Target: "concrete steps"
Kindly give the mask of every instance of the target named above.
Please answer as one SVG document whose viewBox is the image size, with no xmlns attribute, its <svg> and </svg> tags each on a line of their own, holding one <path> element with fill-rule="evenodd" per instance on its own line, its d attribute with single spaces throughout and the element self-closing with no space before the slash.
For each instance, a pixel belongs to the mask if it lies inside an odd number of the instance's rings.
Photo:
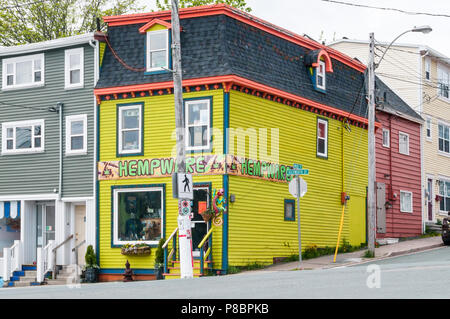
<svg viewBox="0 0 450 319">
<path fill-rule="evenodd" d="M 60 285 L 75 284 L 76 282 L 76 266 L 74 265 L 69 265 L 65 266 L 61 266 L 63 267 L 57 272 L 56 279 L 52 279 L 46 278 L 45 280 L 45 284 L 50 285 Z M 81 268 L 78 275 L 80 276 L 81 274 Z"/>
<path fill-rule="evenodd" d="M 40 283 L 36 282 L 36 266 L 32 265 L 23 265 L 22 270 L 16 271 L 13 272 L 13 276 L 11 276 L 9 281 L 6 282 L 6 286 L 9 287 L 20 287 L 33 286 L 40 285 Z"/>
</svg>

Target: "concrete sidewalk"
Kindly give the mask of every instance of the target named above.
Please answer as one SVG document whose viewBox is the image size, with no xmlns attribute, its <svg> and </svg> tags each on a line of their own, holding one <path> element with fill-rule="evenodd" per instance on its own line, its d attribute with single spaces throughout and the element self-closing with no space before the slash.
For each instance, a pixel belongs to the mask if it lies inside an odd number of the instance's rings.
<svg viewBox="0 0 450 319">
<path fill-rule="evenodd" d="M 324 269 L 347 266 L 380 259 L 397 256 L 429 249 L 440 247 L 444 245 L 440 236 L 426 238 L 402 241 L 395 244 L 385 245 L 375 249 L 375 258 L 363 258 L 362 256 L 365 254 L 366 250 L 362 250 L 349 253 L 338 254 L 335 263 L 333 261 L 335 255 L 329 255 L 302 261 L 302 269 L 305 270 Z M 296 270 L 298 267 L 298 262 L 289 262 L 285 263 L 280 263 L 258 270 L 241 272 L 240 274 L 247 274 L 250 272 L 273 271 L 285 271 Z"/>
</svg>

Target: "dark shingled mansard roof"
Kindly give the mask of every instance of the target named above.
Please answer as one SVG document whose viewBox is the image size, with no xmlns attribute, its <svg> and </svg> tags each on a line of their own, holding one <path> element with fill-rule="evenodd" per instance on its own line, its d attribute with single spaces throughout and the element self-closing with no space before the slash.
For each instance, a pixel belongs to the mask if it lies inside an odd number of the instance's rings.
<svg viewBox="0 0 450 319">
<path fill-rule="evenodd" d="M 334 72 L 326 74 L 326 94 L 314 89 L 305 59 L 311 50 L 232 18 L 225 15 L 212 15 L 200 17 L 181 19 L 181 38 L 183 79 L 191 79 L 227 75 L 235 75 L 302 97 L 363 117 L 367 117 L 365 98 L 361 99 L 364 93 L 364 74 L 334 59 L 332 61 Z M 135 68 L 145 68 L 145 55 L 146 36 L 138 31 L 145 23 L 108 27 L 109 42 L 121 59 L 127 64 Z M 151 83 L 173 81 L 171 72 L 148 75 L 126 69 L 113 55 L 107 46 L 105 53 L 97 88 L 106 88 Z"/>
</svg>

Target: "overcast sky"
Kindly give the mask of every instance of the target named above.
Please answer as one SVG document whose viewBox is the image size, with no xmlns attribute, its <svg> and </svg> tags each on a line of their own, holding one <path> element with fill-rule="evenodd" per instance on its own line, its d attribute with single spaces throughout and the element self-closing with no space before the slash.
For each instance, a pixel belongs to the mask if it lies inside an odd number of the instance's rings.
<svg viewBox="0 0 450 319">
<path fill-rule="evenodd" d="M 424 25 L 429 25 L 433 28 L 432 32 L 426 35 L 419 33 L 408 33 L 400 38 L 396 43 L 410 43 L 427 45 L 450 58 L 450 18 L 419 15 L 410 15 L 398 12 L 355 7 L 336 4 L 319 0 L 245 0 L 252 9 L 251 14 L 279 26 L 301 35 L 306 34 L 317 40 L 324 40 L 328 43 L 343 37 L 351 39 L 368 40 L 370 32 L 374 32 L 376 40 L 382 42 L 390 42 L 401 33 L 415 26 Z M 450 0 L 340 0 L 346 2 L 382 7 L 396 8 L 402 10 L 443 14 L 450 14 Z M 147 7 L 154 10 L 156 0 L 148 0 L 144 2 L 151 4 Z"/>
</svg>

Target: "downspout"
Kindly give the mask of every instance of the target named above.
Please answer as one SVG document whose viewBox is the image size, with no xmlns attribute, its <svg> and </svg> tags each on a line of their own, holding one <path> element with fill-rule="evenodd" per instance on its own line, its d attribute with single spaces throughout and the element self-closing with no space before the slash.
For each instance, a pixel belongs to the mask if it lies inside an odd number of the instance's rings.
<svg viewBox="0 0 450 319">
<path fill-rule="evenodd" d="M 428 182 L 425 177 L 424 166 L 424 159 L 423 155 L 424 151 L 423 146 L 424 148 L 424 141 L 425 137 L 423 133 L 423 122 L 420 125 L 420 155 L 421 177 L 421 183 L 420 181 L 421 189 L 421 197 L 420 204 L 421 202 L 422 224 L 422 233 L 425 233 L 426 227 L 426 221 L 428 218 L 424 216 L 428 213 L 428 201 L 426 202 L 426 206 L 424 205 L 425 195 L 425 188 Z M 420 110 L 419 114 L 421 117 L 424 111 L 423 108 L 423 76 L 420 76 L 420 82 L 419 91 L 420 89 L 419 98 L 420 105 L 419 110 Z M 422 75 L 423 62 L 425 58 L 429 53 L 428 49 L 424 55 L 419 54 L 419 75 L 420 73 Z M 431 61 L 430 59 L 430 74 L 431 72 Z M 419 47 L 419 52 L 420 54 L 421 49 Z M 430 76 L 431 79 L 431 73 Z"/>
<path fill-rule="evenodd" d="M 392 116 L 393 115 L 389 114 L 389 175 L 390 179 L 389 192 L 389 199 L 394 198 L 393 195 L 393 184 L 392 163 Z M 394 212 L 393 203 L 391 209 L 390 207 L 392 217 L 391 215 L 392 220 L 394 220 Z M 395 224 L 393 221 L 392 226 L 392 234 L 395 233 L 394 226 L 395 228 Z"/>
<path fill-rule="evenodd" d="M 97 193 L 97 158 L 98 154 L 97 149 L 97 140 L 98 136 L 97 131 L 98 130 L 97 123 L 97 119 L 98 115 L 97 112 L 98 106 L 95 94 L 93 98 L 94 100 L 94 129 L 93 127 L 94 133 L 94 144 L 93 167 L 94 167 L 93 172 L 93 198 L 94 196 L 93 205 L 93 211 L 96 217 L 97 215 L 97 202 L 98 198 Z M 93 87 L 95 88 L 99 78 L 99 41 L 95 39 L 89 41 L 89 45 L 94 48 L 94 83 Z M 91 243 L 93 247 L 97 247 L 97 236 L 94 236 L 94 241 L 95 242 Z M 97 264 L 99 264 L 99 259 L 98 249 L 96 249 L 97 255 Z M 94 225 L 95 233 L 97 235 L 97 229 L 98 225 Z M 97 224 L 97 222 L 94 223 Z"/>
<path fill-rule="evenodd" d="M 63 134 L 62 131 L 63 107 L 63 103 L 58 101 L 57 106 L 57 111 L 59 114 L 59 181 L 58 200 L 60 201 L 62 197 L 61 191 L 62 193 L 63 163 L 63 145 L 62 138 Z"/>
</svg>

